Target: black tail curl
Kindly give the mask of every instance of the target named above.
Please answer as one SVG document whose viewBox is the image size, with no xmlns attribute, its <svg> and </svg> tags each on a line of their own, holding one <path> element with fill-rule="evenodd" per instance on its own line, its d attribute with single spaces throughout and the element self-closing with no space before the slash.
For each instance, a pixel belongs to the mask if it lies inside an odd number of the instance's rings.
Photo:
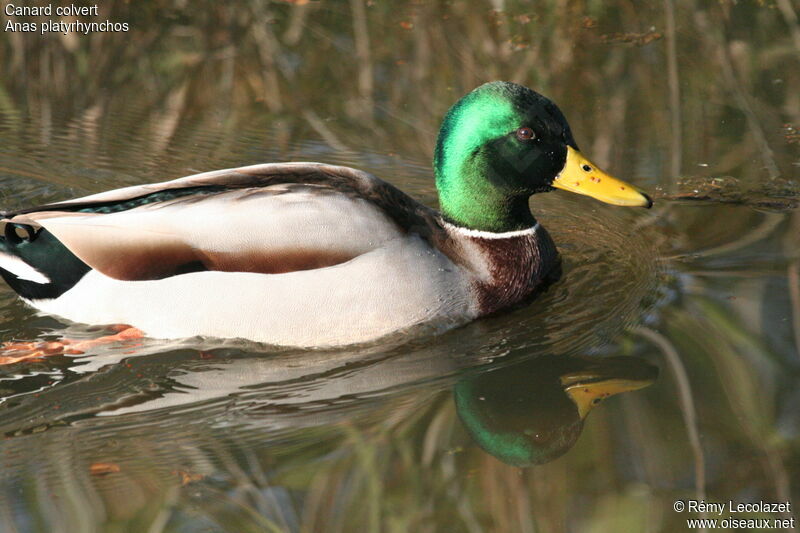
<svg viewBox="0 0 800 533">
<path fill-rule="evenodd" d="M 56 298 L 71 288 L 91 269 L 49 232 L 42 228 L 38 228 L 25 224 L 6 222 L 0 242 L 0 253 L 17 257 L 38 271 L 50 280 L 45 284 L 20 278 L 10 271 L 0 268 L 0 275 L 12 289 L 24 298 L 31 300 L 49 299 Z"/>
</svg>

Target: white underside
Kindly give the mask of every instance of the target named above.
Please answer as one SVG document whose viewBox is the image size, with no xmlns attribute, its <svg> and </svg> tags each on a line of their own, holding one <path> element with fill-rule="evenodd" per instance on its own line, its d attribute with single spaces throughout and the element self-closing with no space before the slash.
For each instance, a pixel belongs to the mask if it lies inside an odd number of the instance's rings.
<svg viewBox="0 0 800 533">
<path fill-rule="evenodd" d="M 78 322 L 94 324 L 122 323 L 140 328 L 151 338 L 182 338 L 196 336 L 232 338 L 239 337 L 276 345 L 306 347 L 334 346 L 367 342 L 405 328 L 427 323 L 455 327 L 477 316 L 465 276 L 446 256 L 431 248 L 415 234 L 396 238 L 346 263 L 325 268 L 281 274 L 268 274 L 208 271 L 184 274 L 159 280 L 137 281 L 119 281 L 92 270 L 71 289 L 56 299 L 28 302 L 39 310 Z"/>
</svg>

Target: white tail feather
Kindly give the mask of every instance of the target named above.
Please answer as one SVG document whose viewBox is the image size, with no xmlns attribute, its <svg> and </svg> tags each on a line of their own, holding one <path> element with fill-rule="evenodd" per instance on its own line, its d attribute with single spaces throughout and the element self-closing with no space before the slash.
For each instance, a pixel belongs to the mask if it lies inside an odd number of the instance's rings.
<svg viewBox="0 0 800 533">
<path fill-rule="evenodd" d="M 33 267 L 28 264 L 18 257 L 8 254 L 0 252 L 0 268 L 1 268 L 15 275 L 17 278 L 41 284 L 47 284 L 52 280 Z"/>
</svg>

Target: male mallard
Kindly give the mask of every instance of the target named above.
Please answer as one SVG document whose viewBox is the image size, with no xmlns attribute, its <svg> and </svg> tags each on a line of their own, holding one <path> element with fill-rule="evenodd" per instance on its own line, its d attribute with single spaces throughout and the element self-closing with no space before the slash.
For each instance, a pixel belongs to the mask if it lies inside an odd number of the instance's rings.
<svg viewBox="0 0 800 533">
<path fill-rule="evenodd" d="M 565 118 L 554 103 L 528 88 L 505 82 L 483 84 L 460 100 L 447 112 L 436 145 L 434 167 L 442 212 L 428 208 L 377 177 L 351 168 L 314 163 L 264 164 L 205 173 L 161 183 L 124 188 L 69 201 L 4 213 L 5 237 L 0 244 L 0 273 L 11 287 L 36 309 L 78 322 L 131 324 L 151 337 L 178 338 L 194 336 L 241 337 L 278 345 L 329 346 L 365 342 L 420 323 L 449 328 L 520 302 L 530 295 L 559 261 L 554 243 L 529 210 L 528 198 L 535 193 L 559 188 L 591 196 L 611 204 L 649 207 L 653 203 L 643 192 L 602 172 L 579 153 Z"/>
</svg>

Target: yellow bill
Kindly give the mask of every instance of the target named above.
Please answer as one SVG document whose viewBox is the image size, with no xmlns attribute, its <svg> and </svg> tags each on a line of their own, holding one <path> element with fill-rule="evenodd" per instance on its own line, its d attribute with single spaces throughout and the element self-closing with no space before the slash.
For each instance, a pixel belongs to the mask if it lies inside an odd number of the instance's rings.
<svg viewBox="0 0 800 533">
<path fill-rule="evenodd" d="M 650 208 L 653 204 L 652 200 L 643 192 L 631 185 L 607 174 L 601 170 L 578 151 L 568 146 L 565 166 L 551 185 L 556 188 L 588 196 L 609 204 L 624 206 L 634 206 Z"/>
<path fill-rule="evenodd" d="M 576 405 L 581 418 L 584 419 L 591 410 L 605 399 L 620 393 L 634 391 L 649 386 L 657 379 L 658 371 L 656 367 L 636 358 L 628 357 L 614 357 L 612 358 L 602 358 L 580 370 L 565 374 L 560 377 L 562 387 Z"/>
<path fill-rule="evenodd" d="M 578 384 L 570 386 L 565 389 L 567 393 L 572 399 L 577 406 L 580 417 L 584 419 L 591 409 L 609 397 L 624 392 L 634 391 L 645 387 L 651 384 L 652 382 L 621 379 L 612 379 L 604 381 L 588 384 Z"/>
</svg>

